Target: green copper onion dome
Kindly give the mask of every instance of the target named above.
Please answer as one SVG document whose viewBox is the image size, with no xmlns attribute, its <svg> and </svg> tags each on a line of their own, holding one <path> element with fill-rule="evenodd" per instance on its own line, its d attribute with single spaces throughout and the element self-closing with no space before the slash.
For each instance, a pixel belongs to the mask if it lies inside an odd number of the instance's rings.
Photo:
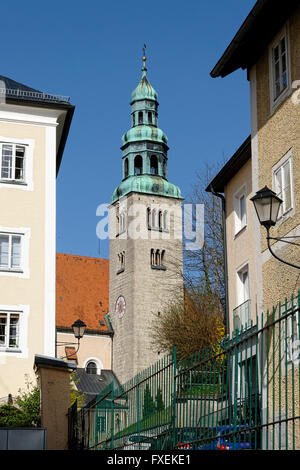
<svg viewBox="0 0 300 470">
<path fill-rule="evenodd" d="M 142 77 L 138 85 L 131 95 L 131 113 L 132 123 L 131 127 L 122 137 L 122 144 L 121 149 L 123 153 L 122 159 L 123 171 L 122 183 L 115 189 L 111 201 L 112 205 L 122 197 L 132 192 L 182 199 L 180 189 L 168 181 L 167 176 L 167 164 L 168 140 L 166 135 L 158 126 L 158 95 L 147 79 L 145 61 L 145 45 L 144 47 Z"/>
<path fill-rule="evenodd" d="M 122 136 L 123 145 L 130 142 L 146 140 L 151 140 L 167 144 L 168 139 L 164 132 L 160 129 L 156 127 L 147 125 L 141 125 L 133 127 Z"/>
<path fill-rule="evenodd" d="M 127 194 L 132 192 L 155 195 L 159 195 L 161 196 L 182 199 L 181 192 L 179 188 L 171 183 L 158 176 L 148 175 L 143 175 L 141 176 L 133 176 L 128 178 L 121 183 L 115 190 L 112 196 L 111 201 L 112 204 Z"/>
<path fill-rule="evenodd" d="M 134 101 L 147 99 L 150 100 L 157 101 L 158 97 L 157 93 L 153 87 L 151 85 L 148 80 L 146 76 L 146 69 L 143 69 L 143 72 L 142 77 L 138 85 L 132 93 L 131 96 L 131 102 L 133 103 Z"/>
</svg>

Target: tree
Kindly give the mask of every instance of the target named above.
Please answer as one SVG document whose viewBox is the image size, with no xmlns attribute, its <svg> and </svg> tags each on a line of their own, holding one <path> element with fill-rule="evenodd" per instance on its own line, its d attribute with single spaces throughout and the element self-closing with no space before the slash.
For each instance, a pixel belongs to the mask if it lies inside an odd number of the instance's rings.
<svg viewBox="0 0 300 470">
<path fill-rule="evenodd" d="M 194 204 L 203 204 L 204 208 L 204 229 L 205 233 L 204 237 L 203 246 L 197 250 L 184 250 L 184 275 L 185 285 L 194 291 L 198 289 L 203 294 L 212 298 L 213 305 L 219 301 L 221 310 L 225 313 L 225 283 L 224 260 L 224 247 L 222 213 L 222 206 L 220 198 L 216 197 L 211 193 L 205 190 L 221 165 L 219 165 L 206 165 L 204 169 L 196 174 L 196 181 L 193 187 L 192 193 L 189 197 L 189 203 Z M 196 230 L 195 219 L 193 225 Z"/>
<path fill-rule="evenodd" d="M 144 391 L 144 395 L 143 414 L 143 419 L 144 419 L 151 415 L 155 410 L 155 405 L 151 392 L 150 388 L 148 383 L 147 383 Z"/>
<path fill-rule="evenodd" d="M 210 295 L 185 288 L 185 302 L 175 299 L 165 310 L 161 316 L 159 322 L 155 321 L 152 326 L 153 332 L 152 342 L 155 346 L 166 352 L 172 352 L 176 346 L 176 353 L 179 360 L 189 356 L 205 348 L 214 344 L 224 336 L 225 328 L 223 322 L 223 311 L 220 305 L 218 297 L 215 298 L 212 293 Z"/>
<path fill-rule="evenodd" d="M 19 409 L 28 419 L 32 426 L 40 426 L 40 390 L 38 386 L 29 381 L 28 377 L 25 375 L 25 390 L 19 389 L 19 393 L 15 400 L 16 403 Z"/>
<path fill-rule="evenodd" d="M 162 396 L 162 392 L 160 388 L 158 388 L 155 400 L 156 404 L 156 411 L 158 412 L 164 410 L 164 404 Z"/>
</svg>

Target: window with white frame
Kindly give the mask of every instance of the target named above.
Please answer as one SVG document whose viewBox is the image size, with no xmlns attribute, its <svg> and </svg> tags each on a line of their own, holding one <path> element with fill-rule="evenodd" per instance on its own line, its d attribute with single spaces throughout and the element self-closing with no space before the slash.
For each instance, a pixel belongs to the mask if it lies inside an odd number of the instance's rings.
<svg viewBox="0 0 300 470">
<path fill-rule="evenodd" d="M 239 306 L 248 300 L 249 300 L 249 278 L 248 265 L 247 265 L 241 269 L 238 273 L 238 300 Z"/>
<path fill-rule="evenodd" d="M 296 310 L 294 313 L 289 315 L 285 324 L 285 328 L 283 328 L 283 334 L 286 338 L 287 359 L 290 361 L 299 360 L 299 311 Z"/>
<path fill-rule="evenodd" d="M 235 194 L 234 198 L 235 216 L 235 233 L 237 233 L 244 228 L 247 224 L 247 199 L 245 187 L 244 187 L 236 193 Z"/>
<path fill-rule="evenodd" d="M 290 156 L 284 163 L 282 163 L 279 167 L 274 170 L 274 186 L 276 194 L 283 200 L 279 211 L 278 218 L 279 218 L 289 211 L 293 206 L 292 181 L 292 160 Z"/>
<path fill-rule="evenodd" d="M 0 165 L 0 178 L 2 181 L 25 182 L 25 158 L 26 148 L 24 145 L 20 145 L 11 143 L 0 143 L 0 150 L 1 154 Z"/>
<path fill-rule="evenodd" d="M 288 61 L 287 40 L 287 36 L 285 33 L 273 47 L 272 50 L 272 68 L 273 90 L 273 101 L 276 101 L 281 94 L 288 86 Z"/>
<path fill-rule="evenodd" d="M 2 233 L 0 231 L 0 270 L 16 271 L 20 271 L 22 268 L 21 252 L 22 252 L 22 234 Z"/>
<path fill-rule="evenodd" d="M 0 311 L 0 349 L 19 348 L 19 332 L 20 314 L 12 312 L 4 312 Z"/>
</svg>

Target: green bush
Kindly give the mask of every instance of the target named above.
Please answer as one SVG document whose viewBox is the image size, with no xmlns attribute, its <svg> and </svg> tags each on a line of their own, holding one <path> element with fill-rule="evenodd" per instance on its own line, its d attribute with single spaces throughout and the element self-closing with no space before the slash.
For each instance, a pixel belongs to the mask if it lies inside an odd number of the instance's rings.
<svg viewBox="0 0 300 470">
<path fill-rule="evenodd" d="M 12 405 L 8 404 L 0 406 L 0 427 L 32 427 L 31 417 L 25 413 Z"/>
</svg>

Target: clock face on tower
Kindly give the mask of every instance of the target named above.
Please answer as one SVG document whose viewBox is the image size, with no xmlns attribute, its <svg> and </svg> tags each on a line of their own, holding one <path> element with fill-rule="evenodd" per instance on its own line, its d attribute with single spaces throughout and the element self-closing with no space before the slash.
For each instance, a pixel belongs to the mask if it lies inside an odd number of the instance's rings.
<svg viewBox="0 0 300 470">
<path fill-rule="evenodd" d="M 115 312 L 118 316 L 120 318 L 122 318 L 126 311 L 126 305 L 125 298 L 122 296 L 121 296 L 117 299 L 116 303 Z"/>
</svg>

